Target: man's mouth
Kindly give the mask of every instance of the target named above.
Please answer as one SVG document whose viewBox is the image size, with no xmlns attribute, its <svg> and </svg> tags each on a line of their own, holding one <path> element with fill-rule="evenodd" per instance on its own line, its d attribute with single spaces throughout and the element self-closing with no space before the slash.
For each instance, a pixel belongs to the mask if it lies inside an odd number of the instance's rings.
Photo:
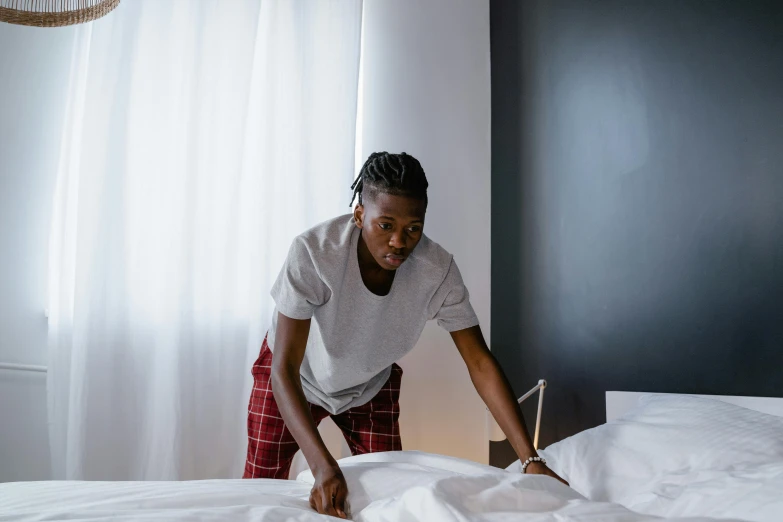
<svg viewBox="0 0 783 522">
<path fill-rule="evenodd" d="M 400 266 L 403 262 L 405 260 L 405 256 L 404 255 L 392 254 L 386 254 L 385 258 L 388 263 L 393 266 Z"/>
</svg>

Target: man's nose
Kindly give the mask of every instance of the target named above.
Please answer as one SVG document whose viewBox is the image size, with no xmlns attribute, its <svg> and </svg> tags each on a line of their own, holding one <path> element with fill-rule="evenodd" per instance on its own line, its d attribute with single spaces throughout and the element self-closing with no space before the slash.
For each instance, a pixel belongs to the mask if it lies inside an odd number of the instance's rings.
<svg viewBox="0 0 783 522">
<path fill-rule="evenodd" d="M 406 245 L 404 235 L 400 232 L 394 232 L 391 236 L 389 243 L 390 246 L 396 249 L 404 249 Z"/>
</svg>

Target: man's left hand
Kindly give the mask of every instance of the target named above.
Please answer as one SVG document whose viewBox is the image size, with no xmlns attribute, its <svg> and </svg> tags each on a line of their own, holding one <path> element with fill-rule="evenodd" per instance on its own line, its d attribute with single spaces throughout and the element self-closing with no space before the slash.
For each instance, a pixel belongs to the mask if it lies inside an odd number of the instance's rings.
<svg viewBox="0 0 783 522">
<path fill-rule="evenodd" d="M 531 462 L 526 469 L 526 474 L 536 474 L 549 476 L 554 478 L 568 486 L 569 484 L 563 479 L 550 469 L 544 464 L 540 462 Z"/>
</svg>

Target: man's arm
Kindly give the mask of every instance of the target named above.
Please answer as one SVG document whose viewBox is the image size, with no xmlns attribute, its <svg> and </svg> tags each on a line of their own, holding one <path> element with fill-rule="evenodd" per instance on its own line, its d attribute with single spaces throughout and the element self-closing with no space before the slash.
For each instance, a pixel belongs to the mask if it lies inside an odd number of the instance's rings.
<svg viewBox="0 0 783 522">
<path fill-rule="evenodd" d="M 451 332 L 452 338 L 468 368 L 471 379 L 476 389 L 519 457 L 523 461 L 530 457 L 537 456 L 524 422 L 521 410 L 512 389 L 499 365 L 487 346 L 479 326 Z M 562 479 L 540 462 L 533 462 L 526 467 L 528 473 L 549 475 L 565 483 Z"/>
<path fill-rule="evenodd" d="M 273 394 L 286 426 L 301 449 L 314 475 L 315 483 L 310 496 L 310 505 L 320 513 L 342 518 L 346 518 L 344 505 L 348 492 L 346 483 L 337 463 L 329 452 L 319 434 L 301 385 L 300 369 L 304 356 L 310 328 L 311 320 L 295 320 L 278 312 L 277 328 L 274 343 L 275 348 L 271 373 Z"/>
</svg>

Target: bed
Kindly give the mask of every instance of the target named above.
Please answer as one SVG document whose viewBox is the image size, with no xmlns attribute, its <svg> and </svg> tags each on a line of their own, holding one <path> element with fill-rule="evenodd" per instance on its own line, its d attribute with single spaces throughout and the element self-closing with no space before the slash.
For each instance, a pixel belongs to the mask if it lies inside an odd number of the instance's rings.
<svg viewBox="0 0 783 522">
<path fill-rule="evenodd" d="M 571 482 L 572 489 L 548 477 L 521 474 L 513 468 L 504 470 L 450 457 L 412 451 L 371 454 L 339 460 L 350 490 L 349 501 L 353 520 L 369 522 L 392 521 L 530 521 L 615 522 L 747 520 L 763 522 L 783 521 L 783 418 L 707 398 L 685 396 L 645 395 L 623 399 L 625 406 L 604 425 L 570 437 L 541 451 L 555 471 Z M 40 482 L 0 484 L 0 520 L 28 521 L 53 520 L 288 521 L 325 520 L 310 509 L 307 501 L 313 478 L 306 470 L 294 480 L 218 480 L 183 482 Z"/>
<path fill-rule="evenodd" d="M 573 490 L 548 477 L 514 473 L 453 458 L 415 452 L 394 452 L 344 458 L 341 465 L 351 491 L 349 499 L 353 520 L 370 522 L 391 521 L 565 521 L 640 522 L 660 519 L 634 513 L 619 504 L 589 501 Z M 307 502 L 312 476 L 306 471 L 296 480 L 221 480 L 190 482 L 54 482 L 0 484 L 0 521 L 68 520 L 242 521 L 311 521 L 329 519 L 311 512 Z"/>
</svg>

